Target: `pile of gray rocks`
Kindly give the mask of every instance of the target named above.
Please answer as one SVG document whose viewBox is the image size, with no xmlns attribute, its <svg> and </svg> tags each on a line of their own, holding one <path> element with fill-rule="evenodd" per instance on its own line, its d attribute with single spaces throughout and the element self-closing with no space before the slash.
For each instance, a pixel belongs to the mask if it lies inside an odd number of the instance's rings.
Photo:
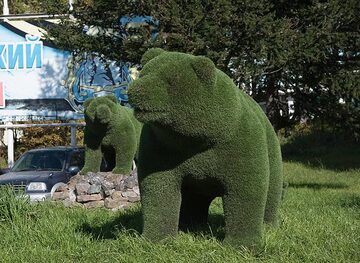
<svg viewBox="0 0 360 263">
<path fill-rule="evenodd" d="M 67 185 L 59 187 L 53 195 L 51 200 L 63 202 L 65 206 L 83 206 L 87 208 L 91 208 L 104 207 L 116 211 L 116 210 L 126 208 L 139 201 L 140 201 L 140 195 L 136 171 L 135 169 L 129 176 L 116 174 L 99 172 L 101 173 L 89 173 L 86 175 L 82 175 L 78 174 L 71 178 Z"/>
</svg>

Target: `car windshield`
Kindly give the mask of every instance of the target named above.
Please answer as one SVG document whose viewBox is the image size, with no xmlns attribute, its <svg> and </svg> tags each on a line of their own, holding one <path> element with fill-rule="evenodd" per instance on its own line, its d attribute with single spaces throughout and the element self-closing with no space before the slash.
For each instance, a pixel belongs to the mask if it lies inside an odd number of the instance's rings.
<svg viewBox="0 0 360 263">
<path fill-rule="evenodd" d="M 60 171 L 63 169 L 65 160 L 65 151 L 50 150 L 52 151 L 39 151 L 29 152 L 23 155 L 15 164 L 11 171 L 13 172 L 26 171 Z"/>
</svg>

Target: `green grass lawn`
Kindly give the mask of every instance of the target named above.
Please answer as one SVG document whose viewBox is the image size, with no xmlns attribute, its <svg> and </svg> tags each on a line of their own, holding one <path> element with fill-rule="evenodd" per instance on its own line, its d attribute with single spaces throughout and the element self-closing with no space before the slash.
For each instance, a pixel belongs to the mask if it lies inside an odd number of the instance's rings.
<svg viewBox="0 0 360 263">
<path fill-rule="evenodd" d="M 139 234 L 141 227 L 140 206 L 124 212 L 111 212 L 104 210 L 87 210 L 80 208 L 65 208 L 60 205 L 45 203 L 31 206 L 20 200 L 15 200 L 5 193 L 0 196 L 0 262 L 151 262 L 326 262 L 360 262 L 360 146 L 351 144 L 342 146 L 334 145 L 322 150 L 315 146 L 313 151 L 308 149 L 297 154 L 284 148 L 285 158 L 284 164 L 285 178 L 288 183 L 281 210 L 281 226 L 276 229 L 266 228 L 264 249 L 256 254 L 246 251 L 223 246 L 219 240 L 223 237 L 223 218 L 220 198 L 212 203 L 209 219 L 210 225 L 200 233 L 181 233 L 175 238 L 171 238 L 160 244 L 153 244 L 143 239 Z"/>
</svg>

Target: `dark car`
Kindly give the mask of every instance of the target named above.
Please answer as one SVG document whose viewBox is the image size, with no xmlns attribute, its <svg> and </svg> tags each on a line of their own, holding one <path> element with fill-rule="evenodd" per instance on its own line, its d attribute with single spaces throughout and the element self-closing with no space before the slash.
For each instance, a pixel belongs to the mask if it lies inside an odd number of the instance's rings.
<svg viewBox="0 0 360 263">
<path fill-rule="evenodd" d="M 10 171 L 10 168 L 0 168 L 0 175 L 7 173 Z"/>
<path fill-rule="evenodd" d="M 0 185 L 9 185 L 13 187 L 16 192 L 23 193 L 29 197 L 31 201 L 38 201 L 50 198 L 55 191 L 59 186 L 64 185 L 69 181 L 71 177 L 78 173 L 84 165 L 84 149 L 76 147 L 56 147 L 52 148 L 47 148 L 31 150 L 23 154 L 16 162 L 11 170 L 7 173 L 0 176 Z"/>
</svg>

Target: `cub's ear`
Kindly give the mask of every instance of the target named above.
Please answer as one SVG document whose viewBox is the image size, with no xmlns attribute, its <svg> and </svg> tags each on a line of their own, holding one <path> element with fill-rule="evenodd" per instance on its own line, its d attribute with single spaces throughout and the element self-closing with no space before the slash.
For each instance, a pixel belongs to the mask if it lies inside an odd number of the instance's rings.
<svg viewBox="0 0 360 263">
<path fill-rule="evenodd" d="M 209 58 L 202 56 L 196 56 L 191 63 L 191 65 L 195 73 L 202 82 L 206 83 L 206 85 L 211 85 L 211 86 L 215 84 L 216 76 L 216 69 L 215 65 Z"/>
<path fill-rule="evenodd" d="M 141 60 L 141 64 L 144 66 L 147 63 L 152 59 L 156 57 L 165 52 L 163 49 L 159 48 L 154 48 L 150 49 L 144 53 Z"/>
<path fill-rule="evenodd" d="M 88 98 L 88 100 L 87 98 L 83 104 L 83 107 L 86 108 L 88 107 L 93 100 L 95 98 Z"/>
<path fill-rule="evenodd" d="M 106 98 L 114 102 L 115 103 L 117 103 L 118 102 L 116 97 L 113 95 L 107 95 Z"/>
</svg>

